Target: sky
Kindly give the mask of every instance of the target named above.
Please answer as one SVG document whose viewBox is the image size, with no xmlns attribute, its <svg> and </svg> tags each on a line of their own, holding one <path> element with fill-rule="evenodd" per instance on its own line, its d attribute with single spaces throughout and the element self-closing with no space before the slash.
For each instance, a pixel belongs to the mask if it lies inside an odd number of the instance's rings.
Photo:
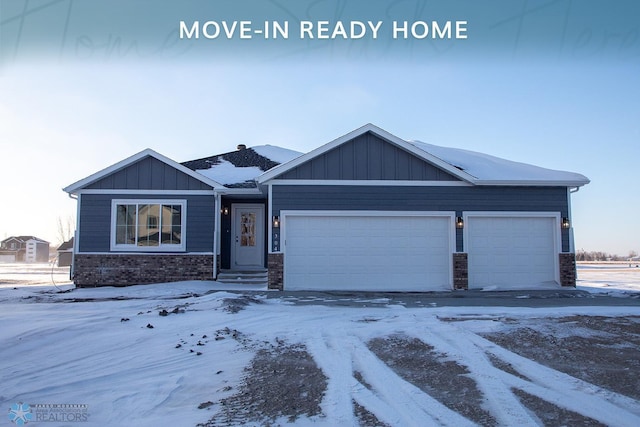
<svg viewBox="0 0 640 427">
<path fill-rule="evenodd" d="M 622 58 L 612 48 L 587 59 L 530 54 L 523 48 L 516 56 L 495 54 L 485 58 L 464 51 L 449 58 L 426 53 L 405 56 L 386 50 L 366 58 L 337 54 L 305 54 L 249 58 L 241 50 L 217 59 L 207 51 L 194 56 L 147 60 L 136 58 L 89 60 L 52 60 L 38 53 L 0 61 L 0 152 L 2 176 L 0 187 L 6 206 L 0 212 L 0 238 L 16 235 L 34 235 L 59 244 L 58 220 L 75 219 L 76 204 L 61 188 L 149 147 L 179 162 L 234 150 L 238 144 L 257 145 L 270 144 L 307 152 L 370 122 L 401 138 L 472 150 L 544 167 L 582 173 L 592 181 L 571 196 L 576 249 L 603 251 L 621 255 L 640 250 L 640 226 L 635 219 L 640 211 L 637 184 L 640 180 L 640 55 Z"/>
</svg>

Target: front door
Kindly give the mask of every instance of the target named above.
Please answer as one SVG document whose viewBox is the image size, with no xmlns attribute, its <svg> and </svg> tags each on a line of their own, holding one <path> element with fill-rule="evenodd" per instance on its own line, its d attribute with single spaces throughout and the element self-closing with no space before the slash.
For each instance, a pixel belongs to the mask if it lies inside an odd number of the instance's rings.
<svg viewBox="0 0 640 427">
<path fill-rule="evenodd" d="M 248 269 L 248 270 L 264 268 L 264 206 L 253 204 L 232 204 L 232 239 L 231 262 L 231 270 L 237 270 Z"/>
</svg>

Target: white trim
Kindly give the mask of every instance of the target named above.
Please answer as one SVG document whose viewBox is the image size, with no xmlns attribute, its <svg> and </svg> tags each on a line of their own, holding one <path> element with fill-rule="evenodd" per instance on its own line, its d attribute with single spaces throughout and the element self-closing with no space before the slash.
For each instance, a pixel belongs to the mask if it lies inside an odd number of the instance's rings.
<svg viewBox="0 0 640 427">
<path fill-rule="evenodd" d="M 110 250 L 114 252 L 186 252 L 187 223 L 187 203 L 186 199 L 111 199 L 111 206 L 110 243 Z M 142 204 L 159 205 L 181 205 L 181 239 L 179 245 L 163 245 L 160 243 L 158 247 L 148 246 L 140 246 L 125 244 L 116 244 L 116 232 L 117 210 L 117 205 L 128 205 L 133 204 L 138 205 Z M 138 219 L 136 213 L 136 237 L 137 235 Z"/>
<path fill-rule="evenodd" d="M 559 259 L 559 255 L 562 251 L 561 216 L 561 212 L 541 211 L 464 211 L 463 214 L 464 227 L 463 232 L 463 252 L 468 254 L 469 230 L 469 218 L 477 217 L 494 218 L 550 218 L 554 219 L 553 234 L 553 240 L 555 256 L 554 257 L 554 277 L 556 282 L 560 285 Z"/>
<path fill-rule="evenodd" d="M 178 163 L 171 159 L 158 153 L 148 148 L 123 160 L 97 172 L 64 188 L 64 191 L 71 194 L 75 194 L 84 187 L 137 162 L 147 157 L 152 157 L 168 165 L 189 176 L 214 188 L 224 187 L 223 185 Z"/>
<path fill-rule="evenodd" d="M 269 181 L 268 185 L 296 185 L 319 186 L 384 186 L 388 187 L 393 186 L 471 186 L 473 185 L 463 181 L 428 181 L 406 180 L 310 180 L 306 179 L 302 180 L 289 179 L 285 180 L 274 179 L 274 180 Z"/>
<path fill-rule="evenodd" d="M 81 218 L 80 211 L 81 213 L 81 195 L 77 195 L 76 200 L 76 225 L 74 233 L 73 253 L 70 271 L 70 276 L 73 280 L 75 271 L 75 256 L 79 251 L 80 234 Z"/>
<path fill-rule="evenodd" d="M 257 182 L 262 184 L 296 167 L 341 145 L 365 133 L 370 132 L 430 163 L 444 170 L 454 176 L 460 179 L 474 184 L 477 179 L 471 175 L 454 167 L 450 164 L 422 150 L 402 139 L 370 123 L 369 123 L 334 140 L 318 148 L 300 156 L 290 161 L 277 166 L 264 173 L 257 178 Z"/>
<path fill-rule="evenodd" d="M 78 191 L 74 194 L 100 194 L 123 195 L 148 196 L 158 195 L 167 196 L 206 195 L 213 195 L 217 192 L 213 190 L 147 190 L 139 189 L 135 190 L 121 189 L 83 189 Z"/>
<path fill-rule="evenodd" d="M 571 188 L 567 187 L 567 217 L 569 221 L 570 226 L 568 230 L 569 236 L 569 246 L 568 251 L 575 254 L 575 247 L 574 234 L 572 214 L 571 193 Z"/>
<path fill-rule="evenodd" d="M 213 251 L 213 278 L 217 280 L 217 256 L 219 252 L 219 247 L 218 243 L 219 239 L 220 220 L 221 212 L 220 213 L 221 205 L 221 196 L 217 193 L 214 199 L 214 218 L 213 241 L 212 245 Z"/>
</svg>

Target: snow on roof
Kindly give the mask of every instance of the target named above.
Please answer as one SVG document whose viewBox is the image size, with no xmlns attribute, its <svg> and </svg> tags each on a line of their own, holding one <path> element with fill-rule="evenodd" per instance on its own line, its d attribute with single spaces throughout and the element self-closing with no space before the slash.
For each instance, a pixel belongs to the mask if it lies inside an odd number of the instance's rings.
<svg viewBox="0 0 640 427">
<path fill-rule="evenodd" d="M 287 162 L 303 154 L 302 153 L 281 147 L 269 145 L 261 145 L 206 158 L 186 162 L 182 164 L 204 176 L 228 187 L 254 187 L 256 178 L 269 169 L 279 164 Z"/>
<path fill-rule="evenodd" d="M 224 185 L 237 184 L 254 180 L 263 172 L 260 168 L 256 166 L 238 167 L 228 161 L 223 159 L 219 159 L 219 162 L 208 169 L 200 169 L 195 171 Z"/>
<path fill-rule="evenodd" d="M 548 169 L 524 163 L 512 161 L 477 152 L 461 149 L 439 146 L 418 141 L 407 141 L 412 145 L 440 159 L 486 183 L 499 182 L 539 182 L 560 183 L 578 185 L 583 185 L 589 182 L 588 178 L 578 173 Z"/>
<path fill-rule="evenodd" d="M 275 162 L 282 164 L 292 160 L 298 157 L 304 153 L 276 146 L 268 145 L 250 147 L 260 155 L 265 157 Z"/>
</svg>

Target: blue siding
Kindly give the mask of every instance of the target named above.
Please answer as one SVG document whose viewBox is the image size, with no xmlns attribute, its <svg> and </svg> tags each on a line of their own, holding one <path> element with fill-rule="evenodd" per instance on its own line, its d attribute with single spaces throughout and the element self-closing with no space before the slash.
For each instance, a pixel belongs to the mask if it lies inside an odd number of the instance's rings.
<svg viewBox="0 0 640 427">
<path fill-rule="evenodd" d="M 191 195 L 185 196 L 176 195 L 166 196 L 125 195 L 83 194 L 80 199 L 79 240 L 79 252 L 110 252 L 111 215 L 112 199 L 183 199 L 187 200 L 186 236 L 187 252 L 213 252 L 213 246 L 215 219 L 215 196 L 195 196 Z"/>
<path fill-rule="evenodd" d="M 540 211 L 559 212 L 561 216 L 568 216 L 567 195 L 565 187 L 496 187 L 448 186 L 428 187 L 414 186 L 410 187 L 398 186 L 389 187 L 379 186 L 295 186 L 275 185 L 272 190 L 272 203 L 273 215 L 280 215 L 280 210 L 374 210 L 397 211 L 455 211 L 457 216 L 461 216 L 463 211 Z M 569 251 L 569 238 L 567 230 L 562 230 L 562 251 Z M 462 251 L 462 230 L 456 230 L 457 251 Z"/>
<path fill-rule="evenodd" d="M 173 167 L 152 157 L 145 157 L 137 162 L 115 172 L 85 187 L 89 189 L 133 189 L 137 190 L 141 189 L 146 190 L 210 190 L 213 188 L 206 184 L 184 173 L 179 171 Z"/>
<path fill-rule="evenodd" d="M 365 133 L 321 155 L 317 156 L 277 177 L 279 179 L 345 180 L 409 180 L 460 181 L 456 177 L 395 145 L 371 133 Z"/>
</svg>

